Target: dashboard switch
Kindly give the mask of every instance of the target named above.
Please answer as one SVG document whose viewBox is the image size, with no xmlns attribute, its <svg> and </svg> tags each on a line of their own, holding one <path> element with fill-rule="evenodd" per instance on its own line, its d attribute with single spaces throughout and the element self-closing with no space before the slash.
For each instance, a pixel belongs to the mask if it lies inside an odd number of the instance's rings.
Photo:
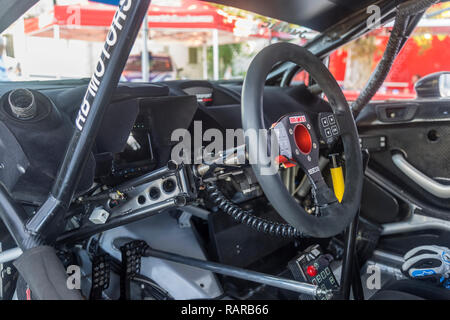
<svg viewBox="0 0 450 320">
<path fill-rule="evenodd" d="M 313 277 L 317 275 L 317 269 L 313 266 L 311 265 L 307 267 L 307 274 L 312 277 Z"/>
<path fill-rule="evenodd" d="M 329 115 L 331 116 L 328 116 L 328 121 L 330 125 L 334 125 L 336 122 L 335 117 L 333 115 Z"/>
</svg>

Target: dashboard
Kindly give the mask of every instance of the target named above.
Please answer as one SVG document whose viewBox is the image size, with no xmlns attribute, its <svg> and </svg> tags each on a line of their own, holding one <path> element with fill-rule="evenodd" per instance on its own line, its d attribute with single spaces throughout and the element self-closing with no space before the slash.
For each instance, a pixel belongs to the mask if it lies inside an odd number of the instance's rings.
<svg viewBox="0 0 450 320">
<path fill-rule="evenodd" d="M 112 98 L 99 130 L 88 166 L 81 180 L 82 191 L 96 179 L 106 184 L 113 184 L 166 165 L 171 155 L 171 150 L 177 142 L 171 140 L 172 130 L 183 128 L 194 134 L 194 121 L 201 121 L 202 133 L 211 128 L 222 130 L 242 128 L 241 109 L 242 82 L 219 82 L 180 80 L 159 83 L 120 83 Z M 379 168 L 381 172 L 387 172 L 412 195 L 421 201 L 438 208 L 448 208 L 448 201 L 423 194 L 422 190 L 411 183 L 392 163 L 391 149 L 403 150 L 408 156 L 408 160 L 423 173 L 446 183 L 449 173 L 448 156 L 450 110 L 448 100 L 442 99 L 375 102 L 368 105 L 359 116 L 357 123 L 363 145 L 371 150 L 371 160 L 369 167 Z M 14 154 L 17 159 L 10 159 L 12 163 L 18 163 L 19 157 L 27 173 L 8 182 L 16 199 L 26 202 L 38 204 L 45 199 L 57 173 L 58 163 L 63 157 L 74 126 L 75 118 L 88 85 L 84 79 L 56 82 L 40 82 L 6 83 L 0 85 L 0 96 L 7 97 L 8 93 L 17 88 L 26 88 L 32 91 L 44 102 L 37 107 L 51 110 L 44 122 L 33 123 L 33 135 L 16 121 L 3 120 L 7 126 L 1 130 L 10 130 L 17 141 L 9 144 L 17 147 L 18 152 L 4 152 L 3 157 Z M 331 111 L 329 103 L 313 95 L 303 84 L 293 87 L 267 86 L 264 91 L 264 120 L 267 128 L 286 113 L 314 110 L 317 114 Z M 51 153 L 45 145 L 46 134 L 51 134 L 53 143 Z M 34 142 L 38 136 L 42 136 L 38 143 Z M 383 210 L 376 210 L 376 216 Z M 9 163 L 7 158 L 1 163 Z"/>
<path fill-rule="evenodd" d="M 213 128 L 221 130 L 225 133 L 226 129 L 238 129 L 242 127 L 240 102 L 242 86 L 238 83 L 218 84 L 205 81 L 171 81 L 157 84 L 167 90 L 166 96 L 150 96 L 147 91 L 147 97 L 140 96 L 125 100 L 128 106 L 134 101 L 137 101 L 138 109 L 135 119 L 121 151 L 114 153 L 112 161 L 113 175 L 115 179 L 127 178 L 147 172 L 165 165 L 170 158 L 171 149 L 178 141 L 171 141 L 171 134 L 176 129 L 182 128 L 188 130 L 194 137 L 194 121 L 201 121 L 202 137 L 206 130 Z M 297 111 L 301 108 L 305 110 L 313 107 L 318 113 L 330 111 L 329 105 L 324 101 L 313 96 L 304 86 L 293 88 L 268 87 L 264 99 L 266 114 L 266 121 L 267 127 L 284 114 Z M 111 118 L 106 126 L 111 127 Z M 105 162 L 106 168 L 112 164 Z M 204 147 L 210 142 L 204 141 Z M 114 116 L 114 122 L 119 116 Z M 123 141 L 123 136 L 118 140 Z M 104 151 L 108 148 L 100 148 Z"/>
</svg>

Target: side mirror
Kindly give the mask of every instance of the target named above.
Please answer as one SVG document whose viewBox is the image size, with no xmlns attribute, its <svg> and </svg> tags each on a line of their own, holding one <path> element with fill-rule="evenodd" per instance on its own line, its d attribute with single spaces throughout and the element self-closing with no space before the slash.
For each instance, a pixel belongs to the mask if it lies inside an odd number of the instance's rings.
<svg viewBox="0 0 450 320">
<path fill-rule="evenodd" d="M 426 76 L 417 81 L 415 85 L 415 90 L 418 97 L 423 98 L 428 98 L 432 97 L 439 98 L 450 98 L 450 72 L 437 72 L 439 73 L 434 73 Z"/>
<path fill-rule="evenodd" d="M 443 75 L 442 73 L 439 79 L 439 88 L 441 97 L 450 97 L 450 73 L 444 73 Z"/>
</svg>

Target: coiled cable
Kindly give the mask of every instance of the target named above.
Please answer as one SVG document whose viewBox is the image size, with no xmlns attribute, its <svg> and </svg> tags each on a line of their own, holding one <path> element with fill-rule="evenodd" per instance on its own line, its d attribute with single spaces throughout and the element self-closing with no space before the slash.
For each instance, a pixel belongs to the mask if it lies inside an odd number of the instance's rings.
<svg viewBox="0 0 450 320">
<path fill-rule="evenodd" d="M 274 236 L 289 238 L 294 238 L 303 237 L 302 233 L 290 225 L 271 221 L 263 218 L 258 217 L 247 211 L 241 208 L 225 197 L 225 196 L 214 183 L 209 183 L 206 188 L 207 198 L 222 211 L 233 218 L 237 222 L 244 224 L 258 231 Z"/>
</svg>

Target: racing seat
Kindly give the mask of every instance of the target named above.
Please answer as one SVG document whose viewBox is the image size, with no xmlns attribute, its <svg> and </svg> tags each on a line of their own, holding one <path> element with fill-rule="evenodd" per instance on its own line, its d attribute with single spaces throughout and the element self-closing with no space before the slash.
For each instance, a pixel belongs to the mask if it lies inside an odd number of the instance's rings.
<svg viewBox="0 0 450 320">
<path fill-rule="evenodd" d="M 407 280 L 393 281 L 389 282 L 380 290 L 371 297 L 370 300 L 450 300 L 450 290 L 441 287 L 437 287 L 435 284 L 425 281 L 413 280 L 409 279 Z"/>
</svg>

